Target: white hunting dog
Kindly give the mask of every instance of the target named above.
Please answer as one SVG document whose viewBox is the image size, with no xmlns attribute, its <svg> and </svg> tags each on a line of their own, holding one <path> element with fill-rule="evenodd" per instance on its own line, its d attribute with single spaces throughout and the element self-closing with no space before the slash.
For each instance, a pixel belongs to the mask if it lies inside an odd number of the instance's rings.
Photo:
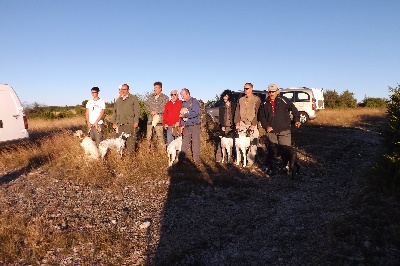
<svg viewBox="0 0 400 266">
<path fill-rule="evenodd" d="M 98 160 L 100 156 L 100 154 L 95 142 L 90 137 L 85 134 L 84 134 L 82 130 L 78 130 L 74 132 L 74 136 L 76 136 L 80 139 L 81 143 L 80 144 L 83 149 L 84 149 L 86 157 L 89 159 Z"/>
<path fill-rule="evenodd" d="M 232 149 L 234 145 L 234 140 L 236 133 L 234 130 L 231 131 L 227 133 L 223 132 L 225 134 L 218 136 L 221 138 L 221 142 L 222 156 L 222 163 L 228 162 L 226 163 L 231 163 L 231 162 Z"/>
<path fill-rule="evenodd" d="M 116 149 L 117 152 L 120 157 L 122 157 L 122 154 L 125 147 L 126 141 L 127 138 L 131 136 L 129 133 L 122 132 L 120 136 L 117 138 L 112 139 L 108 139 L 104 140 L 99 143 L 99 148 L 102 160 L 103 159 L 104 160 L 108 150 L 111 149 Z"/>
<path fill-rule="evenodd" d="M 175 160 L 176 160 L 177 156 L 181 150 L 182 142 L 182 136 L 179 136 L 179 137 L 175 139 L 168 145 L 167 150 L 169 163 L 169 167 L 171 167 Z"/>
<path fill-rule="evenodd" d="M 238 135 L 239 136 L 235 138 L 236 154 L 236 165 L 238 165 L 239 166 L 241 161 L 241 157 L 243 154 L 243 167 L 246 167 L 247 163 L 247 152 L 250 146 L 250 137 L 243 135 L 239 133 Z"/>
</svg>

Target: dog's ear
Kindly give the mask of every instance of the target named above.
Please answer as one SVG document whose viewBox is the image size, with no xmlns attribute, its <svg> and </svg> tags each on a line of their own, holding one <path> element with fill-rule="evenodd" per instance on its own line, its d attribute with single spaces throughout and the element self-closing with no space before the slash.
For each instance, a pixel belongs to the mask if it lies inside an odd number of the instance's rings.
<svg viewBox="0 0 400 266">
<path fill-rule="evenodd" d="M 216 137 L 221 137 L 221 130 L 217 130 L 213 132 L 213 136 Z"/>
</svg>

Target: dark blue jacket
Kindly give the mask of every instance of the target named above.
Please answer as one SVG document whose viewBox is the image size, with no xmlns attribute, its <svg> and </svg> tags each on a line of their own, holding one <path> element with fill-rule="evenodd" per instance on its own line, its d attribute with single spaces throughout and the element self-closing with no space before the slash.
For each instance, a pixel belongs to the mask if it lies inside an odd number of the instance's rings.
<svg viewBox="0 0 400 266">
<path fill-rule="evenodd" d="M 186 120 L 188 121 L 184 121 L 184 119 L 181 119 L 182 124 L 183 126 L 196 125 L 200 124 L 200 104 L 198 100 L 192 97 L 189 100 L 185 101 L 182 102 L 182 108 L 186 108 L 188 109 L 188 113 L 184 114 L 184 117 L 189 119 Z"/>
<path fill-rule="evenodd" d="M 258 116 L 259 120 L 261 123 L 262 127 L 266 129 L 269 126 L 273 128 L 273 133 L 276 133 L 287 130 L 290 130 L 291 124 L 290 112 L 292 113 L 294 122 L 299 122 L 300 120 L 299 112 L 292 102 L 287 98 L 283 96 L 277 96 L 275 100 L 275 113 L 273 114 L 271 105 L 268 97 L 265 102 L 261 104 L 259 109 Z"/>
</svg>

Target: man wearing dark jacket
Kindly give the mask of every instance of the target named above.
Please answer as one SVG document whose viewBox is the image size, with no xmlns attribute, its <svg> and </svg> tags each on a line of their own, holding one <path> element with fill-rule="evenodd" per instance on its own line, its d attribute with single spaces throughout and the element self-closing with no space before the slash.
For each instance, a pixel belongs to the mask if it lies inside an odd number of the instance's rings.
<svg viewBox="0 0 400 266">
<path fill-rule="evenodd" d="M 272 168 L 273 158 L 277 152 L 277 144 L 282 146 L 291 147 L 291 124 L 290 111 L 291 113 L 296 127 L 299 128 L 301 124 L 298 110 L 288 98 L 282 96 L 278 96 L 279 92 L 277 85 L 271 83 L 268 87 L 268 94 L 269 96 L 265 102 L 259 107 L 259 119 L 263 128 L 266 130 L 267 134 L 268 155 L 267 160 L 267 167 Z M 285 148 L 290 150 L 293 152 L 291 148 Z"/>
<path fill-rule="evenodd" d="M 119 135 L 123 132 L 132 134 L 127 140 L 126 143 L 126 147 L 129 152 L 133 155 L 135 155 L 136 135 L 136 131 L 138 127 L 140 111 L 140 107 L 139 102 L 137 96 L 129 93 L 129 85 L 123 84 L 120 90 L 120 96 L 116 100 L 114 104 L 113 114 L 111 120 L 114 129 L 118 129 Z"/>
</svg>

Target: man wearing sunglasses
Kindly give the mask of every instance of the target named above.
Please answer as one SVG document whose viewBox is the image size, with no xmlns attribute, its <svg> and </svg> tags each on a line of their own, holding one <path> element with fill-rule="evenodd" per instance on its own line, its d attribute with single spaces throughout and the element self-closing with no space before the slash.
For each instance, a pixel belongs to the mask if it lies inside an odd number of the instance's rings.
<svg viewBox="0 0 400 266">
<path fill-rule="evenodd" d="M 172 90 L 170 95 L 171 99 L 166 103 L 164 108 L 163 123 L 164 127 L 167 131 L 167 146 L 178 136 L 177 134 L 173 134 L 172 129 L 175 128 L 179 128 L 179 123 L 180 119 L 179 115 L 182 108 L 182 102 L 179 98 L 177 90 Z"/>
<path fill-rule="evenodd" d="M 276 144 L 282 145 L 287 147 L 291 147 L 291 120 L 290 114 L 292 115 L 296 127 L 299 128 L 301 124 L 298 110 L 290 100 L 283 96 L 279 96 L 279 90 L 276 84 L 270 84 L 268 87 L 268 94 L 269 96 L 264 103 L 260 106 L 259 117 L 262 127 L 266 129 L 268 142 L 267 145 L 268 150 L 267 167 L 269 170 L 273 170 L 273 158 L 277 152 L 276 149 Z"/>
<path fill-rule="evenodd" d="M 246 83 L 244 86 L 244 92 L 245 96 L 241 97 L 236 107 L 234 118 L 234 122 L 236 126 L 236 130 L 241 134 L 245 136 L 247 131 L 250 131 L 250 150 L 247 155 L 248 165 L 249 167 L 254 163 L 256 154 L 257 152 L 257 148 L 259 133 L 257 126 L 258 122 L 257 118 L 258 111 L 261 101 L 258 96 L 253 94 L 253 85 L 250 83 Z"/>
</svg>

